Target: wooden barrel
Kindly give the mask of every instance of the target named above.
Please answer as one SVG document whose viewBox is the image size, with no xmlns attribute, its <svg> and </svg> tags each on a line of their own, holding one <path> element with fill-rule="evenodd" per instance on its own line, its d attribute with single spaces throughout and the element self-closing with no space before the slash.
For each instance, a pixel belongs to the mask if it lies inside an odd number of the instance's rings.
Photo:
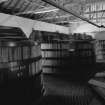
<svg viewBox="0 0 105 105">
<path fill-rule="evenodd" d="M 0 95 L 2 103 L 4 105 L 8 102 L 8 104 L 14 105 L 26 105 L 32 103 L 34 100 L 34 102 L 38 101 L 41 95 L 42 95 L 41 91 L 42 87 L 40 73 L 41 75 L 41 54 L 40 45 L 34 42 L 29 40 L 25 35 L 19 28 L 11 27 L 0 27 Z"/>
<path fill-rule="evenodd" d="M 63 64 L 65 60 L 67 55 L 69 55 L 69 50 L 68 52 L 69 48 L 69 41 L 54 40 L 51 41 L 42 43 L 41 45 L 42 55 L 42 65 L 43 73 L 59 73 L 57 72 L 61 71 L 62 65 Z"/>
<path fill-rule="evenodd" d="M 94 64 L 95 62 L 95 56 L 94 45 L 92 41 L 88 40 L 77 40 L 73 42 L 75 45 L 75 50 L 76 62 L 79 64 Z"/>
<path fill-rule="evenodd" d="M 95 50 L 96 58 L 96 62 L 98 63 L 101 62 L 99 63 L 104 63 L 105 61 L 105 40 L 96 40 L 95 43 Z"/>
<path fill-rule="evenodd" d="M 67 74 L 72 78 L 70 79 L 77 80 L 87 81 L 95 72 L 95 61 L 94 46 L 92 42 L 87 40 L 78 40 L 66 41 L 52 40 L 54 41 L 45 42 L 41 44 L 42 56 L 42 65 L 43 73 L 59 73 L 64 75 L 64 74 L 68 75 Z"/>
<path fill-rule="evenodd" d="M 68 56 L 68 59 L 70 56 L 70 58 L 67 62 L 66 60 L 64 66 L 69 68 L 69 73 L 70 77 L 76 80 L 86 81 L 93 76 L 96 71 L 95 63 L 96 65 L 95 54 L 93 40 L 73 40 L 72 42 L 72 46 L 74 46 L 74 50 L 73 54 Z M 71 61 L 71 57 L 72 55 L 72 59 Z"/>
</svg>

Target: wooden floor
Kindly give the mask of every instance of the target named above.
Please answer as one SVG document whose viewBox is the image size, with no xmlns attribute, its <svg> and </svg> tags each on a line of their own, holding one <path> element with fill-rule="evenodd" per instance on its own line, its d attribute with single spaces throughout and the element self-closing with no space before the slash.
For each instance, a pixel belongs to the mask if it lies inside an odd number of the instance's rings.
<svg viewBox="0 0 105 105">
<path fill-rule="evenodd" d="M 93 91 L 87 82 L 83 83 L 80 81 L 74 81 L 70 79 L 70 77 L 63 76 L 65 77 L 54 75 L 42 75 L 42 78 L 45 90 L 43 99 L 40 101 L 40 105 L 104 105 L 98 95 L 94 92 Z"/>
</svg>

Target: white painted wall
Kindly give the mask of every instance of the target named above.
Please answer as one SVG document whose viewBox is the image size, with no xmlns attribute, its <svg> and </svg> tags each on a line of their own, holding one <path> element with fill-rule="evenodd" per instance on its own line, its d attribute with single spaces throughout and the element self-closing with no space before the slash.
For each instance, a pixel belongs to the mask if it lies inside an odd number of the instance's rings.
<svg viewBox="0 0 105 105">
<path fill-rule="evenodd" d="M 32 28 L 36 29 L 34 30 L 38 30 L 47 31 L 54 32 L 59 31 L 57 32 L 62 33 L 69 34 L 69 28 L 57 25 L 52 24 L 39 21 L 28 19 L 16 16 L 6 14 L 0 13 L 0 25 L 7 26 L 20 27 L 26 34 L 28 38 L 31 32 L 32 32 Z"/>
<path fill-rule="evenodd" d="M 97 32 L 95 35 L 95 39 L 101 40 L 105 40 L 105 31 L 100 31 L 102 32 Z"/>
<path fill-rule="evenodd" d="M 56 31 L 60 33 L 70 34 L 69 33 L 69 28 L 62 26 L 52 24 L 38 21 L 35 21 L 34 28 L 36 30 L 48 31 L 52 32 L 56 32 Z"/>
<path fill-rule="evenodd" d="M 34 21 L 29 19 L 17 17 L 17 16 L 8 15 L 6 14 L 0 13 L 0 25 L 7 26 L 20 27 L 26 34 L 28 37 L 30 35 L 33 25 L 34 25 Z"/>
<path fill-rule="evenodd" d="M 74 33 L 78 33 L 91 32 L 97 31 L 101 30 L 97 27 L 86 22 L 82 22 L 72 25 L 72 32 Z M 73 26 L 74 26 L 74 27 L 73 28 Z"/>
<path fill-rule="evenodd" d="M 86 33 L 93 36 L 94 38 L 95 34 L 94 33 L 97 33 L 101 31 L 105 31 L 105 28 L 99 28 L 86 22 L 82 21 L 81 22 L 76 22 L 71 24 L 69 28 L 70 28 L 70 31 L 71 33 Z M 105 26 L 105 21 L 103 21 L 103 25 Z M 97 24 L 101 25 L 101 23 L 96 23 Z M 95 22 L 94 23 L 95 23 Z"/>
</svg>

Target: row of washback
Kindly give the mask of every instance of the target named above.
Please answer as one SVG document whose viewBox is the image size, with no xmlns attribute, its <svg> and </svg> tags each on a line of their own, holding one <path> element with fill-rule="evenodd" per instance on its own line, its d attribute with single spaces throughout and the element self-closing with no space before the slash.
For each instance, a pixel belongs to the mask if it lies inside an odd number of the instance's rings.
<svg viewBox="0 0 105 105">
<path fill-rule="evenodd" d="M 62 33 L 54 32 L 37 31 L 33 31 L 31 35 L 30 36 L 33 40 L 38 41 L 40 44 L 41 42 L 42 58 L 42 64 L 43 72 L 46 73 L 58 73 L 62 72 L 65 73 L 69 71 L 70 72 L 75 74 L 75 72 L 82 74 L 85 73 L 87 76 L 87 72 L 91 72 L 91 69 L 93 69 L 93 65 L 95 64 L 95 60 L 94 43 L 94 38 L 93 40 L 92 36 L 84 34 L 76 33 L 68 35 Z"/>
<path fill-rule="evenodd" d="M 77 33 L 69 35 L 61 34 L 56 32 L 54 33 L 48 32 L 34 31 L 32 36 L 30 37 L 41 44 L 42 56 L 42 67 L 43 73 L 51 74 L 62 73 L 65 79 L 69 77 L 75 84 L 75 80 L 76 80 L 78 84 L 81 80 L 82 84 L 83 82 L 87 83 L 88 80 L 92 77 L 93 77 L 96 71 L 93 70 L 97 69 L 95 67 L 97 56 L 96 50 L 95 46 L 98 46 L 99 50 L 98 52 L 103 50 L 104 52 L 104 46 L 105 42 L 104 40 L 98 41 L 95 40 L 89 35 Z M 96 104 L 98 101 L 91 100 L 94 98 L 92 91 L 88 86 L 85 87 L 80 84 L 80 87 L 79 85 L 75 85 L 73 86 L 69 81 L 69 85 L 72 86 L 68 88 L 69 92 L 65 92 L 68 90 L 66 89 L 61 90 L 60 94 L 63 93 L 64 97 L 63 98 L 58 95 L 58 97 L 53 95 L 53 97 L 49 96 L 46 96 L 44 101 L 42 101 L 42 104 L 44 105 L 49 104 L 53 105 L 54 104 L 64 104 L 62 103 L 69 105 L 67 104 L 78 105 L 90 105 L 92 101 L 92 104 Z M 54 94 L 54 90 L 52 89 L 55 89 L 55 92 L 57 92 L 57 90 L 56 88 L 53 88 L 53 85 L 51 85 L 51 81 L 49 83 L 51 86 L 52 88 L 51 90 L 48 86 L 48 90 Z M 59 90 L 60 92 L 61 86 L 61 85 L 58 86 L 60 86 Z M 69 98 L 68 99 L 68 94 L 70 94 Z M 46 84 L 48 84 L 48 82 L 47 80 Z M 102 52 L 99 54 L 102 55 Z M 94 97 L 97 99 L 97 96 Z M 56 84 L 54 86 L 57 87 Z M 66 74 L 66 75 L 64 74 L 65 72 Z M 55 75 L 54 79 L 56 77 Z"/>
<path fill-rule="evenodd" d="M 93 37 L 90 35 L 88 35 L 84 33 L 85 34 L 76 33 L 68 35 L 63 33 L 53 32 L 49 32 L 43 31 L 33 30 L 30 36 L 30 38 L 31 38 L 35 41 L 46 42 L 44 41 L 58 40 L 64 40 L 62 41 L 74 39 L 75 40 L 93 40 Z"/>
<path fill-rule="evenodd" d="M 92 40 L 93 39 L 91 35 L 88 35 L 84 33 L 85 34 L 78 33 L 74 33 L 70 36 L 74 39 L 77 40 Z"/>
</svg>

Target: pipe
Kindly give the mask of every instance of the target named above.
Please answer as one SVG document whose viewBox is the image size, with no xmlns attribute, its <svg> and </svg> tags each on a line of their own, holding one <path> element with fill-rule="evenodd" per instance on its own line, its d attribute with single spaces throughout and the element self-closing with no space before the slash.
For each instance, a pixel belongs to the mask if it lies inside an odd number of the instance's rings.
<svg viewBox="0 0 105 105">
<path fill-rule="evenodd" d="M 76 17 L 77 17 L 93 25 L 99 28 L 105 28 L 105 26 L 102 25 L 100 26 L 90 21 L 86 18 L 83 17 L 78 14 L 73 12 L 72 10 L 68 10 L 65 8 L 61 6 L 56 4 L 56 3 L 51 0 L 41 0 L 51 5 L 64 11 L 75 16 Z"/>
</svg>

